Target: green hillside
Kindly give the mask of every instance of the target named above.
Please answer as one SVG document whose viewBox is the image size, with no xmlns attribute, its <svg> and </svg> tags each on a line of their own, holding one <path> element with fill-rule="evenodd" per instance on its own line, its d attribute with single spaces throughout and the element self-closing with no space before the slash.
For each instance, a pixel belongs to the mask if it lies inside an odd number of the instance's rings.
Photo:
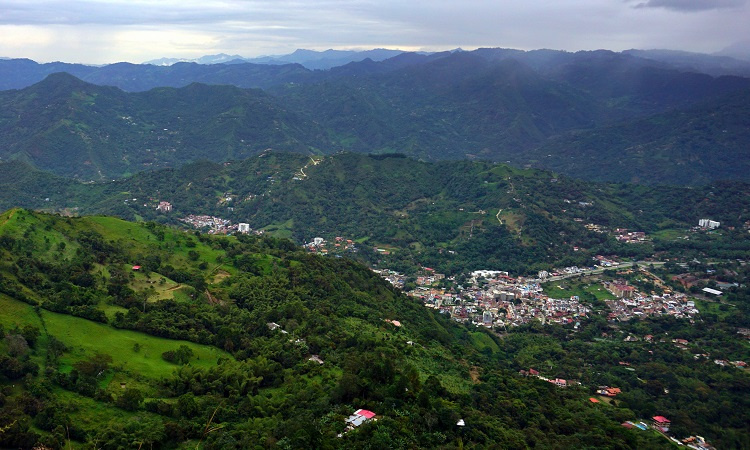
<svg viewBox="0 0 750 450">
<path fill-rule="evenodd" d="M 750 139 L 750 130 L 747 125 L 750 101 L 750 91 L 745 90 L 698 107 L 684 110 L 673 111 L 643 119 L 583 132 L 572 133 L 552 140 L 526 156 L 537 166 L 544 167 L 586 179 L 650 184 L 655 183 L 671 183 L 685 185 L 700 185 L 719 179 L 743 179 L 743 174 L 750 173 L 750 163 L 746 144 Z M 717 171 L 722 175 L 716 178 Z"/>
<path fill-rule="evenodd" d="M 178 169 L 149 172 L 109 183 L 83 184 L 50 176 L 17 163 L 0 164 L 0 186 L 6 194 L 0 201 L 0 208 L 19 206 L 69 214 L 111 214 L 130 220 L 149 220 L 187 227 L 180 219 L 190 214 L 211 214 L 305 244 L 318 236 L 330 240 L 340 237 L 358 242 L 359 252 L 347 254 L 376 265 L 412 272 L 421 264 L 451 274 L 494 267 L 517 273 L 532 273 L 558 265 L 588 266 L 596 254 L 641 258 L 652 254 L 659 242 L 635 246 L 617 242 L 612 233 L 600 233 L 585 226 L 593 224 L 611 229 L 624 228 L 660 236 L 696 225 L 699 218 L 710 217 L 740 231 L 750 216 L 747 184 L 722 183 L 696 188 L 589 183 L 542 171 L 514 169 L 506 165 L 481 162 L 421 162 L 398 155 L 370 156 L 346 153 L 316 158 L 297 154 L 266 152 L 259 157 L 224 164 L 192 163 Z M 156 211 L 158 201 L 170 201 L 174 209 L 167 214 Z M 725 247 L 714 246 L 714 252 L 732 249 L 730 237 Z M 391 249 L 390 256 L 375 252 L 377 247 Z"/>
<path fill-rule="evenodd" d="M 3 332 L 0 380 L 0 447 L 91 445 L 110 448 L 135 444 L 159 447 L 196 446 L 210 448 L 287 447 L 387 447 L 391 448 L 453 446 L 553 447 L 581 442 L 583 430 L 605 434 L 607 441 L 616 446 L 660 445 L 658 439 L 620 428 L 618 411 L 582 408 L 585 392 L 559 390 L 516 375 L 490 354 L 500 355 L 503 347 L 496 336 L 455 324 L 399 294 L 365 268 L 348 261 L 306 255 L 288 242 L 265 238 L 219 238 L 188 234 L 159 226 L 129 223 L 104 217 L 67 218 L 14 209 L 0 215 L 0 322 Z M 560 427 L 532 434 L 547 414 L 577 418 L 579 433 L 571 434 Z M 380 419 L 345 434 L 345 418 L 359 407 L 374 411 Z M 185 286 L 185 295 L 157 296 L 159 285 L 171 281 Z M 484 395 L 507 401 L 499 410 L 480 400 Z M 463 417 L 470 425 L 463 429 L 454 424 Z M 147 288 L 138 282 L 141 276 L 151 281 Z M 308 359 L 318 354 L 322 364 Z M 385 321 L 400 320 L 400 327 Z"/>
<path fill-rule="evenodd" d="M 268 148 L 285 150 L 308 151 L 325 145 L 327 141 L 321 137 L 324 133 L 312 122 L 277 106 L 270 96 L 258 90 L 245 90 L 228 86 L 210 86 L 194 84 L 180 89 L 161 88 L 142 93 L 128 94 L 115 88 L 87 84 L 65 73 L 52 74 L 42 82 L 19 91 L 0 91 L 0 141 L 2 145 L 0 158 L 24 160 L 38 168 L 66 176 L 87 180 L 97 180 L 120 177 L 128 174 L 161 167 L 177 166 L 187 161 L 204 158 L 219 160 L 248 157 Z"/>
<path fill-rule="evenodd" d="M 426 56 L 403 55 L 380 63 L 360 62 L 329 71 L 310 72 L 293 65 L 265 69 L 255 65 L 231 65 L 209 68 L 188 64 L 163 68 L 122 65 L 86 75 L 87 80 L 100 82 L 109 76 L 134 84 L 181 87 L 157 87 L 141 92 L 125 92 L 113 87 L 90 84 L 66 73 L 55 73 L 33 85 L 17 90 L 0 91 L 0 158 L 25 161 L 37 168 L 76 179 L 100 181 L 201 160 L 220 162 L 247 158 L 268 149 L 330 155 L 342 150 L 363 153 L 399 153 L 429 161 L 470 159 L 510 162 L 518 166 L 550 167 L 568 175 L 586 179 L 691 185 L 726 179 L 747 181 L 746 128 L 739 118 L 746 116 L 746 100 L 750 79 L 680 72 L 649 60 L 603 51 L 568 54 L 557 52 L 517 52 L 500 49 L 484 49 Z M 242 80 L 243 71 L 263 77 L 266 90 L 250 89 Z M 168 76 L 161 84 L 152 78 L 154 70 Z M 83 69 L 61 65 L 82 77 Z M 197 73 L 209 69 L 205 77 Z"/>
</svg>

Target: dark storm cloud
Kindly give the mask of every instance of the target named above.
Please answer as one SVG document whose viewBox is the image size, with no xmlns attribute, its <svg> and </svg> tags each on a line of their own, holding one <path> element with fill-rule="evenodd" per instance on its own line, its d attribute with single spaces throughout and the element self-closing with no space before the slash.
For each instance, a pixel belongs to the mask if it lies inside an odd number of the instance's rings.
<svg viewBox="0 0 750 450">
<path fill-rule="evenodd" d="M 649 1 L 639 3 L 634 7 L 639 8 L 662 8 L 676 11 L 693 12 L 713 10 L 738 8 L 746 4 L 746 0 L 647 0 Z"/>
</svg>

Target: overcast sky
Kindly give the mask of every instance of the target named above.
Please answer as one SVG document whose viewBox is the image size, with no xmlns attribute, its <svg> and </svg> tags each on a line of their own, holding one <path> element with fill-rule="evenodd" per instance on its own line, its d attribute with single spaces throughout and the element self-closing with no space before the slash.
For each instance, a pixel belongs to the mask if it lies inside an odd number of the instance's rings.
<svg viewBox="0 0 750 450">
<path fill-rule="evenodd" d="M 406 50 L 443 50 L 456 48 L 503 47 L 529 50 L 540 48 L 570 50 L 609 49 L 613 50 L 666 48 L 711 53 L 737 42 L 750 40 L 750 7 L 747 0 L 428 0 L 316 0 L 298 1 L 264 0 L 0 0 L 0 57 L 26 57 L 40 62 L 59 61 L 89 63 L 140 62 L 161 57 L 194 58 L 209 54 L 226 53 L 248 57 L 288 53 L 298 48 L 324 50 L 329 48 L 344 49 L 395 48 Z"/>
</svg>

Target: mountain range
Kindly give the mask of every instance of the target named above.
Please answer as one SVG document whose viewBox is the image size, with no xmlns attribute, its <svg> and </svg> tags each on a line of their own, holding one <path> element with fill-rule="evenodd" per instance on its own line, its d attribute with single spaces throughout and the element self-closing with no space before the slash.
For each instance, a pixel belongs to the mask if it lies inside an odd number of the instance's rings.
<svg viewBox="0 0 750 450">
<path fill-rule="evenodd" d="M 529 52 L 502 48 L 426 55 L 407 53 L 379 62 L 367 60 L 323 71 L 310 71 L 298 65 L 214 64 L 181 63 L 169 67 L 117 65 L 99 69 L 76 65 L 71 71 L 89 80 L 118 71 L 129 86 L 181 84 L 131 93 L 58 74 L 25 89 L 0 91 L 0 158 L 19 159 L 58 174 L 96 181 L 200 159 L 219 161 L 243 158 L 269 149 L 328 154 L 343 150 L 368 153 L 402 153 L 426 160 L 484 159 L 554 169 L 566 174 L 600 180 L 698 184 L 719 179 L 748 179 L 745 139 L 749 78 L 684 72 L 660 62 L 608 51 L 569 53 L 542 50 Z M 191 73 L 212 84 L 188 84 Z M 248 89 L 248 85 L 263 85 L 264 90 Z M 23 62 L 26 68 L 38 67 L 33 62 Z M 5 66 L 20 79 L 23 74 Z"/>
<path fill-rule="evenodd" d="M 324 70 L 354 62 L 358 62 L 367 59 L 374 61 L 381 61 L 398 55 L 405 52 L 400 50 L 382 49 L 376 49 L 360 51 L 335 50 L 331 49 L 322 51 L 299 49 L 290 54 L 282 55 L 263 56 L 251 58 L 245 58 L 238 55 L 229 55 L 225 54 L 209 55 L 194 59 L 162 58 L 145 62 L 144 64 L 166 66 L 181 62 L 192 62 L 200 64 L 236 64 L 247 63 L 277 65 L 290 64 L 299 64 L 310 70 Z"/>
</svg>

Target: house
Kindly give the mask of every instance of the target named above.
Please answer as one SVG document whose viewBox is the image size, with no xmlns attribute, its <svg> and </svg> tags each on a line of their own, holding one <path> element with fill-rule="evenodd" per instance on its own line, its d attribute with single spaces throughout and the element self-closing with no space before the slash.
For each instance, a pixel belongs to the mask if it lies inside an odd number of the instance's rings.
<svg viewBox="0 0 750 450">
<path fill-rule="evenodd" d="M 682 274 L 680 275 L 676 275 L 672 277 L 672 281 L 678 282 L 685 288 L 689 288 L 693 286 L 700 281 L 698 278 L 690 274 Z"/>
<path fill-rule="evenodd" d="M 308 362 L 309 361 L 315 362 L 321 365 L 325 363 L 324 362 L 318 355 L 312 355 L 308 358 Z"/>
<path fill-rule="evenodd" d="M 172 211 L 172 207 L 171 203 L 164 201 L 160 201 L 156 209 L 158 211 L 166 213 Z"/>
<path fill-rule="evenodd" d="M 135 271 L 139 271 L 141 268 L 141 266 L 139 265 L 134 265 L 133 267 L 132 265 L 132 270 Z"/>
<path fill-rule="evenodd" d="M 624 298 L 628 298 L 633 297 L 635 291 L 634 287 L 622 284 L 615 284 L 612 288 L 612 292 L 618 297 Z"/>
<path fill-rule="evenodd" d="M 373 412 L 368 410 L 360 409 L 356 411 L 345 420 L 347 424 L 347 432 L 371 420 L 378 420 L 373 418 L 377 415 Z"/>
<path fill-rule="evenodd" d="M 592 397 L 588 399 L 592 404 L 596 404 L 601 402 L 597 399 L 593 397 Z"/>
<path fill-rule="evenodd" d="M 663 416 L 654 416 L 652 418 L 654 426 L 664 432 L 668 432 L 671 421 L 665 417 Z"/>
<path fill-rule="evenodd" d="M 619 388 L 604 387 L 596 392 L 602 395 L 610 397 L 614 397 L 619 394 L 621 393 L 621 389 Z"/>
<path fill-rule="evenodd" d="M 567 386 L 567 382 L 565 379 L 561 379 L 557 378 L 549 381 L 559 387 L 565 387 Z"/>
</svg>

